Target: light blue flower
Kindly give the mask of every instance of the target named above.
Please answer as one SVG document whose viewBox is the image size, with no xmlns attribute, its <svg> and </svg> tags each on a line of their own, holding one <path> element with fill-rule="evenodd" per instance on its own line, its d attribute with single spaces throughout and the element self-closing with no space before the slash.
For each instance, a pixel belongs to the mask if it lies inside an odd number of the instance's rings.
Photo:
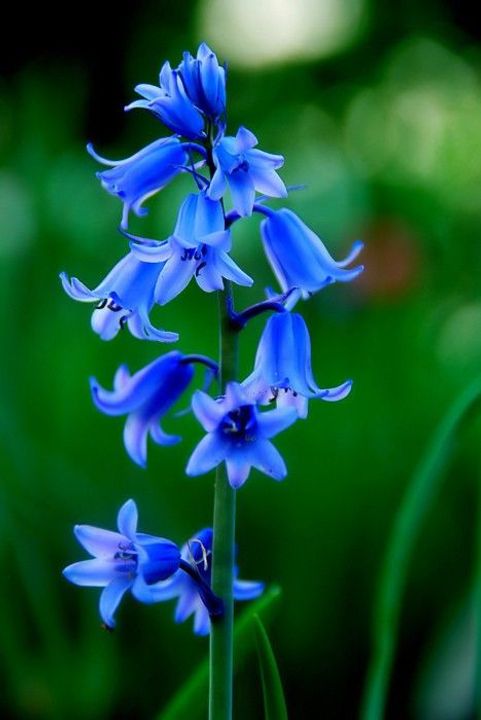
<svg viewBox="0 0 481 720">
<path fill-rule="evenodd" d="M 212 201 L 203 193 L 188 195 L 180 208 L 175 229 L 173 235 L 163 242 L 147 241 L 137 238 L 131 243 L 131 248 L 139 260 L 156 264 L 164 263 L 155 287 L 155 301 L 162 306 L 178 295 L 188 284 L 193 276 L 200 288 L 207 292 L 224 289 L 223 277 L 243 286 L 251 286 L 253 281 L 228 255 L 231 245 L 230 231 L 225 229 L 224 217 L 220 201 Z"/>
<path fill-rule="evenodd" d="M 205 43 L 201 43 L 198 49 L 196 59 L 189 52 L 185 52 L 183 60 L 179 65 L 178 70 L 182 78 L 187 94 L 197 108 L 214 120 L 220 117 L 225 112 L 226 96 L 226 75 L 225 68 L 219 65 L 216 55 Z"/>
<path fill-rule="evenodd" d="M 109 170 L 101 171 L 96 174 L 105 190 L 111 194 L 119 197 L 124 202 L 121 226 L 126 229 L 128 222 L 128 215 L 131 210 L 139 216 L 147 215 L 147 210 L 141 206 L 148 198 L 162 189 L 182 170 L 188 158 L 186 150 L 177 138 L 171 137 L 158 140 L 150 144 L 132 156 L 121 161 L 110 161 L 98 155 L 90 143 L 87 147 L 88 152 L 100 163 L 111 166 Z"/>
<path fill-rule="evenodd" d="M 115 627 L 114 614 L 125 592 L 130 589 L 136 599 L 145 603 L 155 602 L 155 592 L 152 596 L 152 587 L 176 573 L 179 567 L 181 556 L 178 546 L 169 540 L 137 532 L 138 512 L 135 502 L 130 499 L 120 508 L 117 519 L 118 532 L 106 530 L 86 525 L 76 525 L 74 529 L 75 536 L 80 543 L 94 559 L 77 562 L 64 569 L 63 574 L 71 582 L 77 585 L 104 588 L 100 597 L 100 615 L 107 628 Z"/>
<path fill-rule="evenodd" d="M 196 108 L 187 94 L 179 70 L 173 70 L 168 62 L 164 62 L 159 75 L 159 86 L 147 84 L 140 84 L 135 87 L 135 91 L 145 99 L 137 100 L 129 104 L 125 109 L 142 108 L 150 111 L 161 120 L 161 122 L 174 132 L 187 138 L 195 140 L 205 137 L 204 126 L 204 119 L 200 111 Z"/>
<path fill-rule="evenodd" d="M 258 345 L 253 372 L 241 383 L 252 403 L 265 404 L 276 401 L 277 407 L 294 407 L 301 419 L 307 417 L 309 399 L 317 398 L 331 402 L 343 399 L 350 393 L 352 381 L 348 380 L 336 387 L 328 389 L 320 389 L 314 380 L 311 363 L 311 346 L 309 334 L 305 321 L 298 313 L 281 312 L 270 317 L 267 321 Z"/>
<path fill-rule="evenodd" d="M 118 262 L 106 277 L 95 289 L 91 290 L 76 278 L 69 279 L 65 273 L 60 274 L 63 288 L 70 297 L 80 302 L 99 302 L 92 316 L 92 328 L 104 340 L 109 340 L 116 336 L 120 329 L 126 324 L 133 336 L 142 339 L 156 340 L 162 342 L 176 342 L 179 334 L 155 328 L 150 322 L 149 313 L 154 303 L 154 289 L 163 264 L 154 265 L 139 261 L 131 251 Z"/>
<path fill-rule="evenodd" d="M 224 398 L 216 401 L 202 391 L 196 391 L 193 396 L 192 407 L 195 415 L 208 434 L 200 441 L 190 458 L 185 473 L 193 476 L 203 474 L 225 461 L 229 483 L 233 488 L 238 488 L 247 480 L 252 466 L 277 480 L 283 479 L 287 473 L 285 464 L 280 454 L 270 441 L 272 437 L 291 425 L 298 418 L 295 408 L 279 408 L 266 412 L 260 412 L 248 397 L 246 391 L 237 382 L 231 382 L 227 386 Z"/>
<path fill-rule="evenodd" d="M 320 238 L 293 212 L 285 208 L 275 211 L 263 206 L 255 206 L 258 211 L 268 215 L 261 224 L 261 234 L 266 255 L 281 287 L 284 292 L 294 287 L 298 289 L 303 298 L 307 298 L 313 293 L 334 282 L 349 282 L 358 276 L 363 270 L 363 266 L 359 265 L 350 269 L 346 269 L 357 257 L 363 246 L 362 242 L 355 242 L 350 253 L 343 261 L 334 261 Z"/>
<path fill-rule="evenodd" d="M 211 624 L 208 609 L 199 592 L 199 582 L 194 580 L 192 575 L 186 573 L 184 568 L 182 568 L 166 581 L 156 584 L 152 589 L 152 596 L 158 601 L 178 598 L 175 614 L 175 622 L 183 622 L 194 614 L 194 632 L 198 635 L 209 635 Z M 211 528 L 205 528 L 199 532 L 182 547 L 181 554 L 183 561 L 192 565 L 199 577 L 200 582 L 210 588 L 211 583 L 213 532 Z M 243 601 L 257 598 L 264 591 L 264 583 L 256 581 L 237 580 L 238 570 L 236 566 L 234 572 L 233 594 L 234 600 Z"/>
<path fill-rule="evenodd" d="M 171 445 L 180 441 L 181 437 L 166 434 L 160 426 L 159 421 L 176 402 L 191 382 L 194 372 L 193 363 L 203 363 L 211 369 L 217 367 L 214 362 L 203 356 L 191 355 L 184 355 L 177 351 L 172 351 L 160 357 L 131 376 L 125 365 L 120 366 L 114 378 L 114 391 L 108 391 L 102 388 L 94 377 L 90 380 L 93 402 L 99 410 L 110 416 L 128 415 L 123 434 L 125 448 L 133 461 L 142 467 L 146 467 L 147 455 L 147 442 L 148 434 L 158 445 Z"/>
<path fill-rule="evenodd" d="M 269 197 L 287 197 L 287 190 L 283 182 L 275 171 L 283 165 L 284 161 L 283 156 L 270 154 L 254 148 L 258 142 L 254 134 L 244 127 L 240 127 L 235 137 L 231 136 L 223 137 L 214 148 L 213 158 L 216 169 L 207 193 L 210 198 L 218 200 L 224 196 L 228 182 L 234 207 L 240 216 L 247 216 L 251 215 L 257 191 Z"/>
</svg>

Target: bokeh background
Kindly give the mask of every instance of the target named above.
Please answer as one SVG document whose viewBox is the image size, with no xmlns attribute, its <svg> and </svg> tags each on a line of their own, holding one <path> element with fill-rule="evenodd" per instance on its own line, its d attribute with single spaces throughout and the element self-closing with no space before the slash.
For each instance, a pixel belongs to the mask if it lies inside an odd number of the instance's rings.
<svg viewBox="0 0 481 720">
<path fill-rule="evenodd" d="M 93 373 L 107 388 L 120 361 L 135 371 L 163 348 L 134 340 L 126 333 L 106 345 L 89 330 L 90 308 L 70 301 L 61 291 L 57 273 L 65 269 L 93 287 L 124 252 L 126 243 L 117 233 L 121 204 L 100 189 L 84 145 L 90 139 L 106 157 L 125 157 L 165 132 L 147 112 L 122 113 L 138 82 L 153 82 L 164 58 L 177 65 L 183 50 L 206 40 L 229 65 L 229 130 L 243 123 L 255 132 L 263 149 L 285 155 L 284 180 L 307 186 L 288 200 L 339 258 L 357 237 L 365 240 L 365 275 L 350 286 L 332 286 L 301 307 L 312 331 L 314 372 L 321 387 L 356 379 L 351 398 L 336 405 L 311 402 L 309 416 L 277 439 L 290 469 L 282 485 L 254 472 L 238 497 L 239 562 L 243 577 L 281 584 L 284 594 L 269 624 L 293 718 L 357 718 L 369 658 L 373 604 L 380 564 L 399 503 L 433 430 L 451 401 L 481 369 L 481 186 L 481 56 L 478 25 L 468 2 L 350 0 L 206 0 L 172 3 L 160 0 L 121 6 L 109 2 L 59 6 L 11 7 L 12 19 L 0 48 L 0 297 L 2 340 L 0 359 L 0 713 L 7 718 L 154 718 L 207 652 L 206 640 L 193 637 L 189 624 L 174 626 L 172 602 L 146 608 L 126 599 L 119 612 L 117 633 L 102 633 L 97 612 L 98 591 L 69 586 L 60 575 L 63 566 L 84 557 L 71 532 L 75 522 L 113 528 L 117 509 L 130 496 L 138 501 L 143 529 L 182 541 L 211 521 L 212 477 L 185 478 L 185 459 L 202 433 L 192 417 L 167 419 L 165 429 L 184 434 L 184 443 L 171 449 L 151 447 L 147 473 L 131 464 L 121 444 L 122 420 L 103 417 L 91 405 L 87 378 Z M 473 717 L 474 630 L 471 605 L 480 460 L 479 433 L 467 431 L 454 453 L 439 495 L 433 499 L 410 569 L 387 715 L 391 719 L 461 720 Z M 216 299 L 192 288 L 152 317 L 164 328 L 180 330 L 183 351 L 216 354 Z M 133 220 L 134 231 L 167 237 L 189 180 L 181 178 L 151 202 L 149 218 Z M 257 298 L 272 279 L 261 250 L 255 217 L 235 229 L 235 258 L 257 278 Z M 237 675 L 237 718 L 261 718 L 259 679 L 254 655 Z M 260 320 L 244 334 L 241 363 L 248 373 L 261 326 Z"/>
</svg>

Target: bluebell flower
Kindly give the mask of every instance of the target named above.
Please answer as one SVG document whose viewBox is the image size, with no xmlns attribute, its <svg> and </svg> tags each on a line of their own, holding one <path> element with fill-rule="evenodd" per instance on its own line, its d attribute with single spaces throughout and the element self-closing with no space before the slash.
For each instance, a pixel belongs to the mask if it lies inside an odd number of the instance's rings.
<svg viewBox="0 0 481 720">
<path fill-rule="evenodd" d="M 353 383 L 350 379 L 337 387 L 326 389 L 319 388 L 314 380 L 311 363 L 311 346 L 309 334 L 305 321 L 298 313 L 281 312 L 270 317 L 267 321 L 258 345 L 253 373 L 243 381 L 242 385 L 251 401 L 258 404 L 264 404 L 275 401 L 278 407 L 293 406 L 301 418 L 307 417 L 309 399 L 317 398 L 331 402 L 343 399 L 349 394 Z"/>
<path fill-rule="evenodd" d="M 194 105 L 187 94 L 179 70 L 173 70 L 168 62 L 164 62 L 159 75 L 159 86 L 147 84 L 140 84 L 135 87 L 135 91 L 145 99 L 137 100 L 129 104 L 125 109 L 142 108 L 150 111 L 161 120 L 161 122 L 174 132 L 187 138 L 194 140 L 205 137 L 204 126 L 204 119 L 201 113 Z"/>
<path fill-rule="evenodd" d="M 231 136 L 223 137 L 214 148 L 213 158 L 216 169 L 207 192 L 208 196 L 214 200 L 219 200 L 225 193 L 228 182 L 234 207 L 240 216 L 248 216 L 252 214 L 256 191 L 260 192 L 269 197 L 287 197 L 287 191 L 283 182 L 275 171 L 284 164 L 284 158 L 279 155 L 270 154 L 254 148 L 258 141 L 254 134 L 244 127 L 240 127 L 235 137 Z"/>
<path fill-rule="evenodd" d="M 179 65 L 178 70 L 182 78 L 184 86 L 189 97 L 197 108 L 209 117 L 215 120 L 224 114 L 226 102 L 226 75 L 225 68 L 219 64 L 215 54 L 206 43 L 201 43 L 198 49 L 196 59 L 188 52 L 184 53 L 183 61 Z"/>
<path fill-rule="evenodd" d="M 181 568 L 172 577 L 165 581 L 157 584 L 152 588 L 152 597 L 159 601 L 178 598 L 175 614 L 175 622 L 183 622 L 194 614 L 194 632 L 198 635 L 207 635 L 210 631 L 211 623 L 208 610 L 199 592 L 199 584 Z M 184 561 L 192 564 L 202 583 L 210 587 L 211 583 L 213 532 L 211 528 L 205 528 L 200 531 L 181 548 L 181 556 Z M 236 565 L 234 572 L 233 594 L 234 600 L 243 601 L 257 598 L 264 591 L 264 583 L 256 581 L 245 581 L 237 579 L 238 569 Z"/>
<path fill-rule="evenodd" d="M 164 264 L 158 277 L 155 289 L 155 301 L 162 306 L 178 295 L 188 284 L 193 276 L 201 288 L 207 292 L 223 289 L 223 277 L 243 286 L 251 286 L 253 281 L 228 255 L 231 245 L 230 231 L 225 229 L 224 217 L 220 201 L 214 201 L 206 197 L 204 193 L 189 194 L 180 207 L 174 233 L 166 241 L 160 242 L 150 241 L 144 242 L 138 237 L 131 244 L 132 250 L 140 261 Z"/>
<path fill-rule="evenodd" d="M 224 398 L 217 401 L 202 391 L 196 391 L 193 396 L 192 407 L 195 415 L 208 434 L 200 441 L 190 458 L 185 473 L 193 476 L 205 473 L 225 461 L 229 483 L 233 488 L 238 488 L 247 480 L 252 466 L 277 480 L 283 479 L 287 473 L 285 464 L 281 456 L 269 439 L 292 424 L 298 418 L 295 408 L 279 408 L 266 412 L 260 412 L 248 397 L 246 391 L 237 382 L 231 382 L 227 386 Z"/>
<path fill-rule="evenodd" d="M 178 546 L 169 540 L 137 532 L 138 512 L 135 502 L 130 499 L 120 508 L 117 519 L 118 532 L 98 528 L 86 525 L 77 525 L 74 529 L 75 537 L 93 558 L 70 565 L 63 571 L 64 576 L 71 582 L 77 585 L 104 588 L 100 598 L 100 615 L 107 628 L 115 627 L 114 614 L 125 592 L 130 589 L 136 600 L 147 603 L 155 602 L 155 594 L 152 596 L 152 587 L 173 575 L 178 570 L 181 559 L 181 554 Z"/>
<path fill-rule="evenodd" d="M 154 265 L 139 261 L 131 251 L 118 262 L 105 278 L 95 289 L 91 290 L 76 278 L 69 279 L 65 273 L 60 274 L 63 288 L 70 297 L 78 301 L 98 303 L 92 315 L 92 328 L 104 340 L 111 340 L 125 324 L 134 336 L 141 339 L 149 339 L 164 342 L 173 342 L 178 340 L 178 334 L 155 328 L 150 322 L 149 313 L 154 303 L 154 289 L 163 264 Z"/>
<path fill-rule="evenodd" d="M 101 171 L 96 174 L 105 190 L 111 194 L 119 197 L 123 203 L 123 210 L 121 226 L 126 229 L 128 222 L 128 215 L 131 210 L 140 217 L 148 212 L 142 205 L 148 198 L 162 189 L 182 170 L 188 158 L 186 150 L 177 138 L 171 137 L 158 140 L 150 144 L 132 156 L 121 161 L 111 161 L 103 158 L 94 151 L 92 145 L 87 145 L 87 150 L 96 160 L 105 165 L 112 166 L 109 170 Z"/>
<path fill-rule="evenodd" d="M 93 401 L 97 408 L 109 416 L 128 415 L 123 434 L 125 448 L 133 461 L 142 467 L 146 467 L 147 455 L 147 440 L 148 434 L 158 445 L 170 445 L 179 442 L 181 437 L 166 434 L 160 426 L 159 421 L 175 403 L 190 383 L 194 374 L 193 363 L 200 362 L 213 369 L 216 363 L 202 356 L 184 355 L 177 351 L 172 351 L 160 357 L 131 376 L 125 365 L 120 366 L 114 378 L 114 391 L 108 391 L 102 388 L 93 377 L 90 382 Z"/>
<path fill-rule="evenodd" d="M 348 256 L 343 261 L 335 261 L 331 256 L 318 236 L 291 210 L 284 208 L 276 211 L 260 206 L 258 211 L 268 215 L 261 224 L 261 234 L 266 255 L 281 287 L 284 292 L 294 287 L 298 288 L 304 299 L 329 284 L 337 281 L 346 282 L 353 280 L 362 272 L 364 266 L 360 265 L 350 269 L 346 269 L 357 257 L 363 246 L 362 242 L 356 242 Z"/>
</svg>

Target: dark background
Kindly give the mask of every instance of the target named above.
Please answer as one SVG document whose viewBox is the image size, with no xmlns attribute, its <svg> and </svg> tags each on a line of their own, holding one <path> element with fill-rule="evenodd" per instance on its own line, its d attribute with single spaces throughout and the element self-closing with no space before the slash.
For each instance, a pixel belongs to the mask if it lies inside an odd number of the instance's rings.
<svg viewBox="0 0 481 720">
<path fill-rule="evenodd" d="M 469 3 L 405 2 L 397 5 L 356 0 L 239 3 L 218 1 L 217 23 L 212 23 L 213 2 L 139 3 L 126 9 L 112 3 L 10 8 L 0 51 L 0 291 L 3 340 L 0 364 L 0 551 L 3 573 L 0 595 L 0 708 L 5 718 L 154 718 L 207 651 L 206 641 L 192 636 L 190 624 L 174 626 L 171 603 L 146 608 L 126 599 L 119 612 L 118 630 L 112 637 L 99 630 L 97 591 L 69 586 L 60 575 L 63 566 L 83 557 L 70 531 L 77 521 L 113 528 L 118 507 L 130 496 L 138 501 L 143 529 L 181 541 L 211 521 L 212 478 L 185 478 L 185 461 L 201 434 L 193 418 L 168 419 L 164 427 L 185 437 L 174 449 L 149 447 L 149 471 L 143 472 L 130 462 L 121 443 L 122 420 L 107 419 L 92 408 L 86 378 L 94 374 L 107 388 L 120 361 L 135 370 L 154 358 L 159 348 L 124 335 L 105 345 L 89 329 L 90 308 L 68 301 L 56 277 L 63 269 L 94 287 L 126 248 L 117 231 L 120 203 L 101 191 L 94 176 L 96 165 L 83 150 L 88 139 L 106 157 L 126 157 L 165 132 L 148 113 L 122 113 L 138 82 L 153 82 L 164 58 L 176 66 L 184 49 L 194 50 L 203 38 L 228 62 L 229 132 L 242 123 L 254 131 L 263 149 L 285 155 L 284 180 L 308 186 L 287 201 L 317 231 L 337 258 L 360 236 L 366 243 L 364 276 L 350 286 L 332 286 L 301 308 L 312 332 L 314 370 L 320 386 L 333 386 L 352 376 L 356 382 L 350 399 L 336 405 L 311 402 L 310 415 L 276 440 L 290 471 L 280 486 L 254 472 L 238 498 L 239 561 L 243 577 L 280 583 L 284 596 L 268 626 L 284 680 L 291 718 L 308 718 L 312 706 L 325 718 L 356 718 L 370 653 L 370 631 L 378 572 L 395 514 L 413 471 L 440 417 L 461 389 L 479 373 L 481 357 L 480 135 L 481 109 L 479 28 Z M 461 720 L 472 716 L 474 634 L 470 610 L 479 476 L 479 431 L 465 433 L 429 513 L 410 568 L 387 716 L 396 719 Z M 160 326 L 181 331 L 181 350 L 216 354 L 215 299 L 191 288 L 168 307 L 152 314 Z M 150 202 L 150 217 L 132 222 L 134 231 L 166 238 L 189 182 L 184 177 Z M 273 282 L 261 252 L 255 218 L 236 230 L 234 256 L 262 287 Z M 255 655 L 238 675 L 237 717 L 262 718 Z M 261 322 L 247 330 L 240 363 L 249 372 Z M 326 28 L 334 15 L 344 21 L 344 38 Z M 253 38 L 239 21 L 239 7 L 258 32 Z M 309 59 L 302 33 L 311 32 Z"/>
</svg>

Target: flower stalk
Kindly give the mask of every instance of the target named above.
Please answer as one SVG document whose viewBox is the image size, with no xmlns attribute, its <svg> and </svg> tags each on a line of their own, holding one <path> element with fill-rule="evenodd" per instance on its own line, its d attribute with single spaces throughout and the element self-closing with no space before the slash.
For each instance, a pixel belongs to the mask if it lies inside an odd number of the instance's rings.
<svg viewBox="0 0 481 720">
<path fill-rule="evenodd" d="M 229 484 L 225 464 L 217 466 L 215 484 L 213 527 L 214 531 L 212 577 L 212 590 L 224 602 L 224 615 L 213 622 L 210 637 L 210 676 L 209 699 L 209 720 L 230 720 L 232 715 L 233 673 L 233 593 L 235 544 L 236 490 Z M 221 393 L 225 389 L 226 383 L 236 379 L 238 334 L 230 322 L 230 314 L 233 302 L 232 288 L 230 283 L 226 283 L 224 291 L 219 292 L 219 343 L 220 347 L 219 368 L 219 382 Z"/>
</svg>

